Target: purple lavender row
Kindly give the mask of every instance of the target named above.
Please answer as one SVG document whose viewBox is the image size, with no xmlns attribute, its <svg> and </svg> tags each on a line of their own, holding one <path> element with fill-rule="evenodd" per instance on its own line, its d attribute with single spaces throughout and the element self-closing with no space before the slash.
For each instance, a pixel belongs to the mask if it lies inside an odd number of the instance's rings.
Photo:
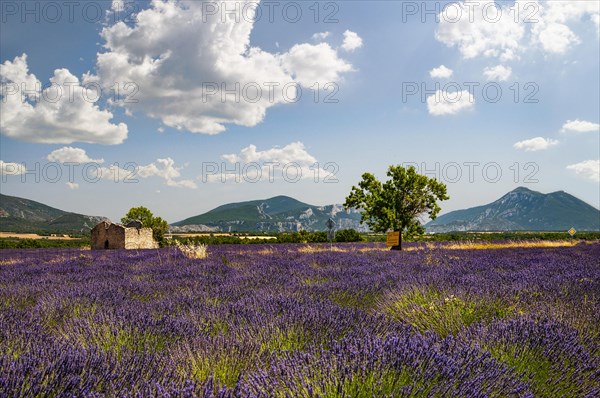
<svg viewBox="0 0 600 398">
<path fill-rule="evenodd" d="M 134 251 L 26 250 L 0 251 L 0 397 L 93 397 L 131 396 L 194 397 L 214 396 L 231 397 L 418 397 L 441 396 L 488 397 L 600 397 L 600 243 L 570 247 L 481 250 L 453 250 L 416 244 L 402 254 L 379 250 L 377 245 L 338 245 L 339 252 L 300 245 L 211 246 L 206 259 L 189 259 L 173 248 Z"/>
</svg>

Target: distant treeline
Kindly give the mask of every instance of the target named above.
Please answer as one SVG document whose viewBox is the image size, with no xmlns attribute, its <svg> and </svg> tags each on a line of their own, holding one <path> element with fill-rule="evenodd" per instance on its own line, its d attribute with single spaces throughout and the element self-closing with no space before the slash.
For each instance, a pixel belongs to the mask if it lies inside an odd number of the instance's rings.
<svg viewBox="0 0 600 398">
<path fill-rule="evenodd" d="M 208 245 L 221 244 L 253 244 L 276 243 L 324 243 L 329 241 L 327 238 L 327 232 L 321 231 L 301 231 L 297 232 L 286 232 L 273 235 L 264 235 L 267 236 L 274 236 L 274 238 L 268 239 L 251 239 L 247 238 L 242 235 L 238 236 L 230 235 L 210 235 L 180 238 L 176 236 L 172 239 L 176 239 L 183 243 L 190 244 L 204 244 Z M 363 236 L 353 229 L 336 230 L 334 242 L 360 242 L 367 240 Z"/>
<path fill-rule="evenodd" d="M 90 247 L 90 239 L 85 239 L 62 240 L 54 239 L 33 239 L 11 238 L 0 238 L 0 249 L 10 249 L 33 248 L 67 248 Z"/>
<path fill-rule="evenodd" d="M 573 237 L 565 232 L 516 232 L 459 232 L 430 234 L 403 239 L 408 242 L 439 241 L 488 241 L 511 240 L 566 240 L 570 239 L 581 240 L 600 240 L 600 232 L 577 232 Z M 273 243 L 324 243 L 328 241 L 326 232 L 318 231 L 313 232 L 305 231 L 264 235 L 276 237 L 272 239 L 247 239 L 243 234 L 237 235 L 209 235 L 183 238 L 173 237 L 183 243 L 212 245 L 217 244 L 250 244 Z M 383 234 L 372 234 L 360 233 L 352 229 L 336 231 L 334 242 L 385 242 L 387 237 Z"/>
<path fill-rule="evenodd" d="M 509 240 L 566 240 L 570 239 L 583 240 L 596 240 L 600 239 L 600 232 L 576 232 L 573 237 L 566 232 L 511 231 L 504 232 L 460 232 L 440 233 L 416 237 L 411 240 L 416 241 L 486 241 Z"/>
<path fill-rule="evenodd" d="M 408 242 L 437 241 L 476 241 L 525 240 L 600 240 L 600 232 L 578 232 L 572 237 L 566 232 L 454 232 L 450 233 L 440 233 L 403 239 Z M 175 235 L 170 241 L 173 245 L 175 240 L 187 244 L 204 244 L 208 245 L 229 244 L 298 243 L 323 243 L 328 242 L 327 233 L 322 231 L 302 231 L 298 232 L 287 232 L 276 234 L 264 234 L 272 239 L 251 239 L 242 234 L 238 235 L 209 235 L 190 237 L 179 237 Z M 85 238 L 70 240 L 61 240 L 48 238 L 38 239 L 0 238 L 0 249 L 90 247 L 90 238 Z M 385 242 L 386 236 L 382 234 L 370 234 L 360 233 L 353 229 L 336 230 L 334 242 Z"/>
</svg>

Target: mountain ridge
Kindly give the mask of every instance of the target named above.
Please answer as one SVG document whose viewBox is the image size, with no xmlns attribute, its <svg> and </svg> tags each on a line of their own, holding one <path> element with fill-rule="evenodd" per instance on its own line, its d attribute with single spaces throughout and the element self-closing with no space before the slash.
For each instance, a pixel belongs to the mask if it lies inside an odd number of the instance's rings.
<svg viewBox="0 0 600 398">
<path fill-rule="evenodd" d="M 367 231 L 367 227 L 360 224 L 360 212 L 353 209 L 346 210 L 339 204 L 320 206 L 310 205 L 288 196 L 280 195 L 271 198 L 232 203 L 219 206 L 209 211 L 171 224 L 172 231 L 179 231 L 186 232 L 196 230 L 200 231 L 229 232 L 247 232 L 254 231 L 277 232 L 305 230 L 326 230 L 325 222 L 331 217 L 336 223 L 336 228 L 341 229 L 351 228 L 362 231 Z"/>
<path fill-rule="evenodd" d="M 600 231 L 600 210 L 562 190 L 545 194 L 519 186 L 489 204 L 453 211 L 443 215 L 425 225 L 427 232 L 482 231 L 566 231 L 572 227 L 579 231 Z M 321 206 L 311 205 L 285 195 L 281 195 L 270 198 L 223 204 L 209 211 L 171 224 L 171 232 L 280 232 L 304 230 L 326 230 L 326 220 L 333 218 L 337 229 L 351 228 L 363 232 L 368 232 L 368 227 L 360 223 L 360 212 L 355 209 L 346 209 L 340 204 Z M 57 209 L 36 201 L 0 194 L 0 232 L 86 233 L 105 217 L 84 215 Z"/>
<path fill-rule="evenodd" d="M 499 231 L 518 230 L 541 231 L 565 231 L 573 227 L 577 230 L 600 230 L 600 211 L 587 203 L 561 190 L 546 194 L 531 190 L 525 187 L 518 187 L 504 195 L 495 201 L 484 205 L 453 211 L 441 216 L 425 225 L 428 232 L 479 231 Z"/>
<path fill-rule="evenodd" d="M 76 234 L 87 233 L 99 222 L 108 218 L 100 216 L 91 216 L 74 213 L 58 209 L 39 202 L 23 198 L 0 194 L 0 231 L 5 232 L 57 233 L 72 233 Z"/>
</svg>

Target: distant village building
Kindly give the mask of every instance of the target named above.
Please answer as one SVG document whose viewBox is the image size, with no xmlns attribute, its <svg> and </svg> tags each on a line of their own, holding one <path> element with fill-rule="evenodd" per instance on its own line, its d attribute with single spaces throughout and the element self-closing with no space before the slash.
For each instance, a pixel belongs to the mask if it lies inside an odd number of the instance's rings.
<svg viewBox="0 0 600 398">
<path fill-rule="evenodd" d="M 91 230 L 91 246 L 92 250 L 114 249 L 143 249 L 158 248 L 158 243 L 154 240 L 151 228 L 142 228 L 141 222 L 137 221 L 133 221 L 124 226 L 119 224 L 115 224 L 108 221 L 102 221 Z"/>
</svg>

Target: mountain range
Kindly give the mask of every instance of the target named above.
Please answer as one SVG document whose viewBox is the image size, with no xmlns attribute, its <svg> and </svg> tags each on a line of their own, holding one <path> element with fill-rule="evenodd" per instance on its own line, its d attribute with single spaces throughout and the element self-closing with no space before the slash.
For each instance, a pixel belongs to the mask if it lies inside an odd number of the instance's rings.
<svg viewBox="0 0 600 398">
<path fill-rule="evenodd" d="M 277 232 L 307 230 L 325 230 L 327 221 L 330 217 L 336 224 L 336 229 L 344 229 L 351 228 L 361 231 L 367 231 L 367 227 L 360 224 L 360 212 L 353 209 L 347 210 L 341 205 L 316 206 L 307 204 L 286 196 L 278 196 L 269 199 L 227 204 L 218 207 L 208 212 L 172 224 L 171 230 L 175 232 L 200 231 L 218 231 L 227 232 L 236 231 L 241 232 L 260 231 Z"/>
<path fill-rule="evenodd" d="M 48 233 L 67 233 L 86 234 L 98 223 L 107 218 L 96 216 L 90 216 L 78 214 L 57 209 L 38 202 L 26 199 L 0 194 L 0 231 L 5 232 Z"/>
<path fill-rule="evenodd" d="M 573 228 L 579 231 L 600 231 L 600 210 L 562 191 L 545 194 L 520 187 L 486 205 L 450 212 L 425 225 L 427 232 L 438 233 L 457 231 L 566 231 Z M 314 206 L 286 196 L 279 196 L 268 199 L 226 204 L 209 211 L 172 224 L 171 232 L 278 232 L 308 230 L 325 230 L 327 219 L 332 218 L 338 230 L 350 228 L 363 232 L 368 231 L 366 225 L 360 225 L 360 211 L 353 209 L 346 209 L 341 205 Z M 0 194 L 0 232 L 72 233 L 87 233 L 95 224 L 107 218 L 78 214 L 56 209 L 35 201 Z"/>
<path fill-rule="evenodd" d="M 462 210 L 453 211 L 441 216 L 425 225 L 427 232 L 479 231 L 566 231 L 572 228 L 579 231 L 600 231 L 600 211 L 592 206 L 563 191 L 544 194 L 523 187 L 519 187 L 491 203 L 485 205 Z"/>
</svg>

